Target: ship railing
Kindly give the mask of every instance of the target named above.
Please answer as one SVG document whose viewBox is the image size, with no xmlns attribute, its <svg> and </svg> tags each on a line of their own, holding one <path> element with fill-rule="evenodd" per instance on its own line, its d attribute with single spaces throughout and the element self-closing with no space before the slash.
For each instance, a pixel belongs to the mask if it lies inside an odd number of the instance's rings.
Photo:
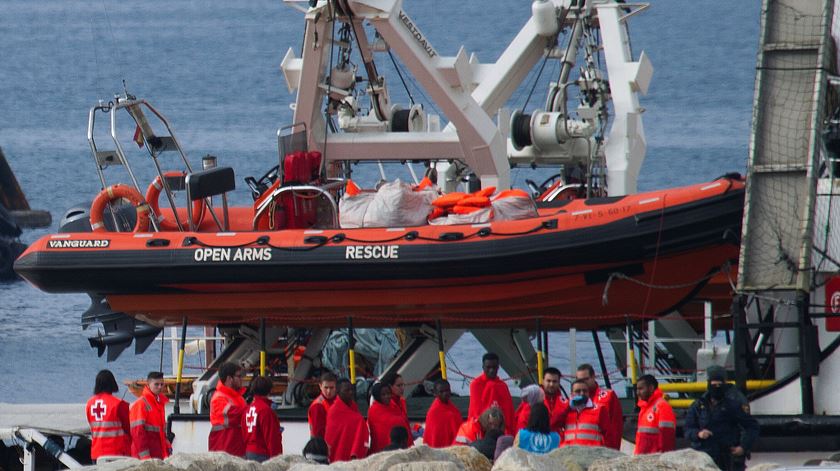
<svg viewBox="0 0 840 471">
<path fill-rule="evenodd" d="M 331 227 L 336 228 L 340 227 L 338 215 L 338 206 L 333 196 L 330 192 L 342 187 L 346 184 L 346 179 L 330 178 L 326 184 L 318 186 L 312 185 L 300 185 L 282 186 L 278 187 L 260 204 L 255 213 L 252 224 L 253 231 L 257 229 L 257 225 L 259 220 L 262 215 L 282 193 L 292 192 L 295 202 L 297 198 L 312 199 L 322 197 L 328 201 L 331 211 Z"/>
</svg>

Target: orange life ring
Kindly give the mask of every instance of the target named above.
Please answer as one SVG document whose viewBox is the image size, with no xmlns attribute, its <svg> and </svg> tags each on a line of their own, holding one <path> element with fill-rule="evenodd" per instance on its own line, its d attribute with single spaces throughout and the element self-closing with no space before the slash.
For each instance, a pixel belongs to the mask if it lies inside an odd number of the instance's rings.
<svg viewBox="0 0 840 471">
<path fill-rule="evenodd" d="M 134 188 L 127 185 L 119 184 L 115 184 L 104 189 L 96 196 L 92 204 L 90 212 L 90 221 L 91 227 L 94 232 L 107 232 L 104 222 L 104 211 L 108 203 L 121 199 L 127 200 L 135 207 L 137 214 L 136 222 L 133 229 L 134 232 L 147 232 L 150 224 L 149 207 L 144 200 L 141 194 Z"/>
<path fill-rule="evenodd" d="M 159 197 L 163 187 L 159 174 L 152 182 L 147 189 L 145 197 L 151 209 L 152 213 L 158 218 L 157 221 L 161 230 L 174 231 L 178 231 L 178 224 L 173 220 L 166 219 L 161 213 L 159 205 Z M 193 200 L 192 214 L 193 226 L 198 227 L 203 219 L 204 215 L 205 204 L 203 199 Z M 170 178 L 175 177 L 182 177 L 186 174 L 177 170 L 164 173 L 164 177 Z"/>
</svg>

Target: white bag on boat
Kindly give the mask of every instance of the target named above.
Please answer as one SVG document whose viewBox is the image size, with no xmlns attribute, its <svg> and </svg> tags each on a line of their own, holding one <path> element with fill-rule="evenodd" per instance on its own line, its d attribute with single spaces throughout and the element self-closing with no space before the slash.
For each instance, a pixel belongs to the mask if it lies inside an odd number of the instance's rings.
<svg viewBox="0 0 840 471">
<path fill-rule="evenodd" d="M 353 196 L 344 195 L 339 202 L 339 220 L 341 228 L 358 228 L 363 227 L 366 213 L 370 204 L 375 197 L 375 193 L 364 192 Z"/>
<path fill-rule="evenodd" d="M 494 220 L 500 221 L 507 220 L 515 220 L 524 219 L 532 217 L 537 217 L 538 213 L 534 201 L 529 197 L 513 196 L 509 196 L 490 201 L 494 212 Z"/>
<path fill-rule="evenodd" d="M 383 184 L 379 189 L 368 207 L 364 217 L 364 227 L 400 227 L 425 225 L 432 207 L 431 202 L 438 197 L 437 192 L 432 189 L 419 191 L 414 191 L 411 186 L 398 180 Z"/>
</svg>

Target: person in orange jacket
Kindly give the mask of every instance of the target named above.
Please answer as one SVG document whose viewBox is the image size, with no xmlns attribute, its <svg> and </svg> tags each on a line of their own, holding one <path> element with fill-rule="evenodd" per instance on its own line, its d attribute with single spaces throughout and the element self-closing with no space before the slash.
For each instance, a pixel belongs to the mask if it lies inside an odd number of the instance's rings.
<svg viewBox="0 0 840 471">
<path fill-rule="evenodd" d="M 242 395 L 246 390 L 242 387 L 243 369 L 235 363 L 225 362 L 219 367 L 219 379 L 210 404 L 210 415 L 211 429 L 208 439 L 208 451 L 224 451 L 234 456 L 245 457 L 245 441 L 242 426 L 243 416 L 248 406 Z"/>
<path fill-rule="evenodd" d="M 164 382 L 162 372 L 150 372 L 147 376 L 147 383 L 140 398 L 131 405 L 130 411 L 131 443 L 131 455 L 142 460 L 155 458 L 163 459 L 171 455 L 172 447 L 166 436 L 165 406 L 168 400 L 162 393 Z"/>
<path fill-rule="evenodd" d="M 623 431 L 623 411 L 619 400 L 615 392 L 609 389 L 599 387 L 596 381 L 594 367 L 590 364 L 583 363 L 579 366 L 576 372 L 576 378 L 582 380 L 586 381 L 592 401 L 604 408 L 608 423 L 608 427 L 604 432 L 605 445 L 604 446 L 618 450 L 620 449 Z"/>
<path fill-rule="evenodd" d="M 658 381 L 650 374 L 641 376 L 637 381 L 636 386 L 637 395 L 639 399 L 637 404 L 640 409 L 638 421 L 634 454 L 662 453 L 675 450 L 676 419 L 672 408 L 663 396 L 662 392 L 658 387 Z"/>
<path fill-rule="evenodd" d="M 308 410 L 307 416 L 310 429 L 310 437 L 324 438 L 325 434 L 327 413 L 331 405 L 335 402 L 337 392 L 336 388 L 337 378 L 332 372 L 325 372 L 320 377 L 320 395 L 311 404 Z"/>
<path fill-rule="evenodd" d="M 610 426 L 606 408 L 591 399 L 588 386 L 586 380 L 578 379 L 572 385 L 572 395 L 570 399 L 570 407 L 566 417 L 562 446 L 578 445 L 583 446 L 605 446 L 605 431 Z"/>
<path fill-rule="evenodd" d="M 87 402 L 85 409 L 91 432 L 92 441 L 91 446 L 91 459 L 95 462 L 101 456 L 131 456 L 131 437 L 129 404 L 125 401 L 112 395 L 119 390 L 117 383 L 111 370 L 103 369 L 96 375 L 94 394 Z"/>
<path fill-rule="evenodd" d="M 276 413 L 271 406 L 271 400 L 267 397 L 273 387 L 270 379 L 261 376 L 254 379 L 251 387 L 255 397 L 243 418 L 243 429 L 245 434 L 246 450 L 245 459 L 261 462 L 283 453 L 282 442 L 282 428 Z"/>
</svg>

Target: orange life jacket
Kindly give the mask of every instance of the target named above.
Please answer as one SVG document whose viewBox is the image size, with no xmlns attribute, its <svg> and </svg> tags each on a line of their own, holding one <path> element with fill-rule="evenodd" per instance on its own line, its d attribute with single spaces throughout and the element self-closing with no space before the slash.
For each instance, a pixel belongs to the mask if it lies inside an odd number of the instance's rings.
<svg viewBox="0 0 840 471">
<path fill-rule="evenodd" d="M 562 446 L 576 445 L 587 446 L 605 446 L 604 430 L 608 422 L 605 414 L 606 410 L 598 404 L 588 405 L 579 411 L 573 407 L 570 408 L 566 419 Z"/>
</svg>

